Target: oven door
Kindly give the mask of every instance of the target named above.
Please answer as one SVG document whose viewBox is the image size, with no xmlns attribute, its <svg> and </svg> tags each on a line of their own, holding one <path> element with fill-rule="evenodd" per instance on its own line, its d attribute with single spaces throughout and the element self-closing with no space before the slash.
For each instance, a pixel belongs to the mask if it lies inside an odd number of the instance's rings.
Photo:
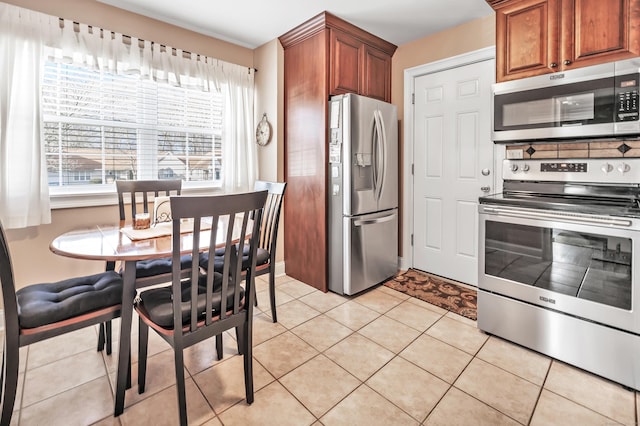
<svg viewBox="0 0 640 426">
<path fill-rule="evenodd" d="M 484 204 L 479 205 L 480 228 L 479 273 L 479 289 L 523 302 L 635 333 L 640 333 L 640 318 L 635 314 L 640 306 L 639 296 L 633 285 L 637 277 L 638 256 L 636 246 L 639 237 L 637 220 L 630 218 L 599 216 Z"/>
</svg>

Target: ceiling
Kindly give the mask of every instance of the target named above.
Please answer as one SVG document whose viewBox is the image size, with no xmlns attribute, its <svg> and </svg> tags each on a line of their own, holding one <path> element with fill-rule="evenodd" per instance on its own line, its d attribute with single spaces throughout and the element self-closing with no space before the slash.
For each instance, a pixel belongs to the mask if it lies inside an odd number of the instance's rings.
<svg viewBox="0 0 640 426">
<path fill-rule="evenodd" d="M 249 48 L 255 48 L 278 37 L 323 11 L 327 11 L 363 29 L 396 45 L 401 45 L 474 19 L 492 14 L 492 10 L 484 0 L 274 0 L 233 0 L 229 1 L 195 0 L 97 0 L 110 5 Z"/>
</svg>

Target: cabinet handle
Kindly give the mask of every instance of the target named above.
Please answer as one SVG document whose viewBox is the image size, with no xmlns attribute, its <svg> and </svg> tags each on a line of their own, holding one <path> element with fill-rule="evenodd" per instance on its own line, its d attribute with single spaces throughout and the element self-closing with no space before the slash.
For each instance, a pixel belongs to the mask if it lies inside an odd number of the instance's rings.
<svg viewBox="0 0 640 426">
<path fill-rule="evenodd" d="M 553 68 L 557 68 L 558 66 L 558 64 L 554 62 L 552 62 L 551 64 L 550 62 L 550 67 Z"/>
<path fill-rule="evenodd" d="M 568 60 L 564 60 L 563 64 L 566 65 L 570 65 L 572 62 L 573 61 L 566 59 Z"/>
</svg>

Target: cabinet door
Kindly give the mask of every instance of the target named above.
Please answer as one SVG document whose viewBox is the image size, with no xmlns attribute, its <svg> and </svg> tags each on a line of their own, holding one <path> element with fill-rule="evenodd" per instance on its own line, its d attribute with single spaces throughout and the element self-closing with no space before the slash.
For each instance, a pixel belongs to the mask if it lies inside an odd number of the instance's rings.
<svg viewBox="0 0 640 426">
<path fill-rule="evenodd" d="M 559 13 L 557 0 L 521 0 L 506 3 L 496 10 L 496 58 L 496 81 L 511 80 L 558 71 L 558 43 L 559 31 L 558 27 Z"/>
<path fill-rule="evenodd" d="M 355 38 L 341 31 L 337 30 L 331 29 L 331 54 L 330 77 L 330 94 L 335 95 L 347 93 L 360 93 L 360 87 L 361 63 L 360 59 L 362 42 Z"/>
<path fill-rule="evenodd" d="M 561 58 L 563 69 L 576 68 L 616 60 L 638 56 L 640 52 L 639 44 L 640 40 L 640 0 L 562 0 L 562 39 Z"/>
<path fill-rule="evenodd" d="M 367 96 L 384 101 L 390 102 L 391 98 L 391 90 L 390 86 L 391 76 L 391 60 L 390 56 L 379 50 L 364 44 L 363 53 L 363 70 L 361 86 L 361 94 Z"/>
</svg>

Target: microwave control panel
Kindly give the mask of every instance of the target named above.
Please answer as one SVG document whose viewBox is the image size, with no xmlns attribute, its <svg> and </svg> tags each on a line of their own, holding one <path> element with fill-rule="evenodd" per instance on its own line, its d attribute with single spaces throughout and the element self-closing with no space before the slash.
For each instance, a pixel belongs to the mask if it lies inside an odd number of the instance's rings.
<svg viewBox="0 0 640 426">
<path fill-rule="evenodd" d="M 630 74 L 616 77 L 616 100 L 617 104 L 616 113 L 616 121 L 638 121 L 639 117 L 639 86 L 640 74 Z"/>
</svg>

